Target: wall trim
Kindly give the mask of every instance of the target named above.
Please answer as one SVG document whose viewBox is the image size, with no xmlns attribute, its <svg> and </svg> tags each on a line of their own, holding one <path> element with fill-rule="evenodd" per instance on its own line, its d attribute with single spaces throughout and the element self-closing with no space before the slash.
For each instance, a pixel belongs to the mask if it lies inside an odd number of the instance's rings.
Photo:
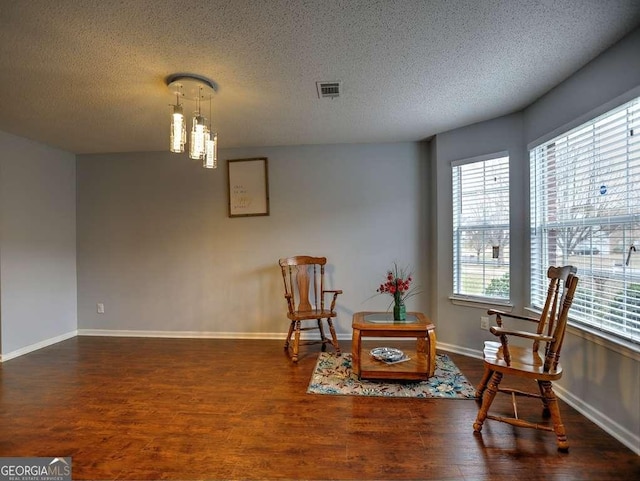
<svg viewBox="0 0 640 481">
<path fill-rule="evenodd" d="M 97 329 L 78 329 L 77 336 L 130 337 L 170 338 L 192 338 L 215 339 L 251 339 L 280 340 L 284 341 L 287 335 L 287 332 L 269 333 L 243 332 L 224 332 L 202 331 L 165 331 L 143 330 L 119 330 Z M 346 334 L 337 334 L 338 340 L 351 340 L 351 333 Z M 302 334 L 301 338 L 319 338 L 319 334 L 315 336 Z"/>
<path fill-rule="evenodd" d="M 437 342 L 437 348 L 442 350 L 459 354 L 474 358 L 481 359 L 483 358 L 481 350 L 471 349 L 438 341 Z"/>
<path fill-rule="evenodd" d="M 249 333 L 227 332 L 193 331 L 168 331 L 146 330 L 121 330 L 99 329 L 78 329 L 78 336 L 120 337 L 137 337 L 160 338 L 192 338 L 215 339 L 276 339 L 282 336 L 286 336 L 286 334 L 274 333 Z"/>
<path fill-rule="evenodd" d="M 75 330 L 32 344 L 13 351 L 7 354 L 0 354 L 0 364 L 7 361 L 29 353 L 49 346 L 72 338 L 77 336 L 78 332 L 79 331 Z"/>
</svg>

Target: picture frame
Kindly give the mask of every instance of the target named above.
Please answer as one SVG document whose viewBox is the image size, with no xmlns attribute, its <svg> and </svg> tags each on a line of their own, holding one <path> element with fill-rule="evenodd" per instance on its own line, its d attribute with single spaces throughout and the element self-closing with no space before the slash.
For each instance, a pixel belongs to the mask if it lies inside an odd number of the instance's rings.
<svg viewBox="0 0 640 481">
<path fill-rule="evenodd" d="M 228 172 L 228 217 L 269 216 L 268 158 L 259 156 L 258 158 L 232 159 L 227 160 Z"/>
</svg>

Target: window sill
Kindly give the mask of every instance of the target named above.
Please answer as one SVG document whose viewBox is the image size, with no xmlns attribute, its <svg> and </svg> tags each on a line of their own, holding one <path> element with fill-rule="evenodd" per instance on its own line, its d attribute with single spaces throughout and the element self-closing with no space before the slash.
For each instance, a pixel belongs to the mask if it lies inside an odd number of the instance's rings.
<svg viewBox="0 0 640 481">
<path fill-rule="evenodd" d="M 582 325 L 573 324 L 570 320 L 567 326 L 567 332 L 606 348 L 632 360 L 640 362 L 640 346 L 634 343 L 609 334 L 605 332 Z M 524 309 L 539 316 L 541 312 L 531 308 L 526 308 Z"/>
<path fill-rule="evenodd" d="M 498 307 L 507 312 L 512 312 L 514 305 L 509 301 L 489 298 L 457 295 L 453 295 L 449 297 L 451 304 L 469 307 L 482 308 L 489 308 Z"/>
</svg>

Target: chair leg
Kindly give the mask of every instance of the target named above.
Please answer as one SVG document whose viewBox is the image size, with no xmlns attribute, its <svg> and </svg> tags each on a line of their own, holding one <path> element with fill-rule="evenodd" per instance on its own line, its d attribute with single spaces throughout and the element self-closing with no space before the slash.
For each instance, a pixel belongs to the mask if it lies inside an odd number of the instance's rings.
<svg viewBox="0 0 640 481">
<path fill-rule="evenodd" d="M 327 321 L 329 328 L 331 334 L 332 344 L 337 354 L 339 355 L 341 354 L 341 350 L 339 345 L 334 327 L 331 318 L 327 318 Z"/>
<path fill-rule="evenodd" d="M 295 330 L 293 346 L 292 361 L 295 363 L 299 362 L 298 361 L 299 350 L 300 336 L 300 332 L 301 322 L 299 321 L 295 321 Z"/>
<path fill-rule="evenodd" d="M 287 337 L 285 341 L 284 348 L 286 350 L 288 350 L 290 342 L 291 342 L 291 337 L 294 329 L 295 321 L 291 321 L 290 324 Z"/>
<path fill-rule="evenodd" d="M 543 417 L 547 418 L 550 416 L 550 412 L 548 402 L 546 397 L 545 394 L 543 383 L 541 381 L 537 381 L 541 398 L 543 405 L 543 411 L 542 413 Z"/>
<path fill-rule="evenodd" d="M 546 403 L 550 412 L 554 431 L 556 435 L 558 450 L 567 452 L 569 449 L 565 428 L 562 422 L 558 402 L 555 394 L 552 389 L 552 383 L 549 381 L 540 381 Z"/>
<path fill-rule="evenodd" d="M 325 335 L 324 330 L 322 323 L 322 319 L 317 319 L 317 323 L 320 334 L 321 344 L 321 351 L 324 352 L 326 351 L 326 344 L 328 340 Z"/>
<path fill-rule="evenodd" d="M 487 417 L 489 409 L 498 391 L 498 388 L 503 376 L 502 373 L 494 371 L 486 391 L 483 396 L 483 401 L 478 413 L 477 418 L 473 426 L 474 432 L 479 433 L 481 432 L 483 424 Z"/>
<path fill-rule="evenodd" d="M 485 366 L 485 369 L 481 380 L 476 389 L 476 398 L 481 402 L 485 389 L 486 391 L 487 384 L 493 373 L 494 372 Z"/>
</svg>

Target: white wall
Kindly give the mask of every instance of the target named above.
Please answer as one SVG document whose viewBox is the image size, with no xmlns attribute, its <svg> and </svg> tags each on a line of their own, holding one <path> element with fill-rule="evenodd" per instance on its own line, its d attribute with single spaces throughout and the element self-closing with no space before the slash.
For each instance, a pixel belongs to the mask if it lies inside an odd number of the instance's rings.
<svg viewBox="0 0 640 481">
<path fill-rule="evenodd" d="M 1 335 L 0 352 L 3 360 L 46 344 L 75 334 L 77 326 L 76 296 L 75 215 L 75 155 L 7 134 L 0 131 L 0 327 Z"/>
<path fill-rule="evenodd" d="M 277 262 L 280 257 L 301 254 L 327 256 L 330 286 L 345 291 L 338 301 L 338 333 L 350 337 L 351 316 L 355 311 L 387 308 L 388 299 L 377 297 L 369 300 L 393 260 L 414 266 L 418 282 L 426 282 L 421 254 L 426 248 L 426 150 L 416 143 L 371 145 L 337 145 L 259 148 L 220 151 L 220 168 L 208 171 L 186 157 L 166 152 L 78 156 L 78 310 L 80 330 L 136 331 L 220 336 L 283 337 L 288 327 L 281 275 Z M 270 215 L 262 217 L 228 218 L 226 159 L 268 157 L 269 167 Z M 426 310 L 426 301 L 417 298 L 407 307 Z M 105 303 L 105 314 L 96 313 L 96 302 Z"/>
</svg>

